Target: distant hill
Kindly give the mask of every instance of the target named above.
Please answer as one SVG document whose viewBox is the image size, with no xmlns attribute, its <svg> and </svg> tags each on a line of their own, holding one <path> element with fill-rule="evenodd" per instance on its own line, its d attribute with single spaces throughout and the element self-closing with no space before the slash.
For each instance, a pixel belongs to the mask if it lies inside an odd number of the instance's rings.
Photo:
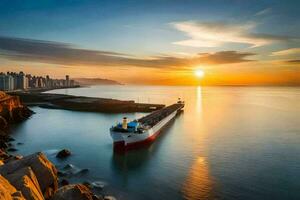
<svg viewBox="0 0 300 200">
<path fill-rule="evenodd" d="M 107 79 L 95 78 L 74 78 L 76 79 L 73 79 L 81 85 L 122 85 L 122 84 L 116 81 Z"/>
</svg>

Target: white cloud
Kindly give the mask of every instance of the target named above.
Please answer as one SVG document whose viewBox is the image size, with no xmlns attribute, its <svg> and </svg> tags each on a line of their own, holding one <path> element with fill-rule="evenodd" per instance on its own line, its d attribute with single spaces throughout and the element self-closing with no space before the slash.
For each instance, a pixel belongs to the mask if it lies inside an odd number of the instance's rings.
<svg viewBox="0 0 300 200">
<path fill-rule="evenodd" d="M 260 16 L 265 15 L 271 13 L 272 9 L 273 8 L 266 8 L 264 9 L 259 11 L 253 16 Z"/>
<path fill-rule="evenodd" d="M 275 52 L 272 53 L 273 56 L 280 56 L 295 55 L 300 55 L 300 48 L 291 48 L 289 49 L 283 50 Z"/>
<path fill-rule="evenodd" d="M 171 23 L 176 29 L 185 33 L 190 39 L 179 41 L 174 42 L 174 44 L 186 46 L 197 47 L 218 47 L 226 43 L 236 43 L 247 44 L 253 47 L 257 47 L 267 45 L 272 43 L 276 41 L 284 40 L 288 40 L 290 38 L 283 36 L 283 37 L 264 34 L 253 33 L 252 31 L 256 28 L 256 23 L 250 22 L 243 24 L 233 24 L 217 22 L 203 22 L 187 21 L 182 22 Z"/>
</svg>

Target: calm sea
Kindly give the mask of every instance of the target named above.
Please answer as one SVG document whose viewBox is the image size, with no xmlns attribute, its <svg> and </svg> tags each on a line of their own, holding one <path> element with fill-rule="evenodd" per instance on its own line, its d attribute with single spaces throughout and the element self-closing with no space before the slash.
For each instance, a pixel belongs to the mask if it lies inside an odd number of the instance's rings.
<svg viewBox="0 0 300 200">
<path fill-rule="evenodd" d="M 112 141 L 109 134 L 109 128 L 124 116 L 134 119 L 145 113 L 121 114 L 105 114 L 46 109 L 35 107 L 31 108 L 37 113 L 29 119 L 13 128 L 13 137 L 24 145 L 18 145 L 18 153 L 26 155 L 36 151 L 44 151 L 49 157 L 60 168 L 69 163 L 81 169 L 85 168 L 89 169 L 89 173 L 73 176 L 69 181 L 100 181 L 104 186 L 104 193 L 113 195 L 119 199 L 147 200 L 206 199 L 238 199 L 242 200 L 255 199 L 279 199 L 300 199 L 300 88 L 292 87 L 167 87 L 133 86 L 95 86 L 88 88 L 67 89 L 50 91 L 52 93 L 134 100 L 138 102 L 173 104 L 179 96 L 187 102 L 184 111 L 173 121 L 153 145 L 144 149 L 129 152 L 124 155 L 114 154 L 112 150 Z M 74 154 L 63 162 L 55 159 L 55 152 L 62 148 L 69 148 Z"/>
</svg>

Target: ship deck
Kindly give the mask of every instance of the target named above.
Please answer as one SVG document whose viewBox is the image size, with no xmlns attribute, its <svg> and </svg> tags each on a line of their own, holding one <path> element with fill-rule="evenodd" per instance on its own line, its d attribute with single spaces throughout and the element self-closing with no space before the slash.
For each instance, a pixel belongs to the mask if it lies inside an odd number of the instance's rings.
<svg viewBox="0 0 300 200">
<path fill-rule="evenodd" d="M 179 110 L 184 107 L 184 104 L 181 104 L 177 103 L 166 107 L 160 110 L 152 112 L 152 113 L 143 117 L 139 119 L 138 118 L 138 122 L 144 125 L 153 126 L 166 117 L 172 113 L 177 110 Z"/>
</svg>

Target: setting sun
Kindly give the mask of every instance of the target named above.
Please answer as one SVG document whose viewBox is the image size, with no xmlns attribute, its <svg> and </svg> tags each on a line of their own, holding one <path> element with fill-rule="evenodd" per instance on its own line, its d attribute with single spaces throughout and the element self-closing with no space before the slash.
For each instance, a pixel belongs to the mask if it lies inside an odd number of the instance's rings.
<svg viewBox="0 0 300 200">
<path fill-rule="evenodd" d="M 194 72 L 195 74 L 195 76 L 199 77 L 197 78 L 202 78 L 204 75 L 205 74 L 203 70 L 199 69 L 198 69 Z"/>
</svg>

